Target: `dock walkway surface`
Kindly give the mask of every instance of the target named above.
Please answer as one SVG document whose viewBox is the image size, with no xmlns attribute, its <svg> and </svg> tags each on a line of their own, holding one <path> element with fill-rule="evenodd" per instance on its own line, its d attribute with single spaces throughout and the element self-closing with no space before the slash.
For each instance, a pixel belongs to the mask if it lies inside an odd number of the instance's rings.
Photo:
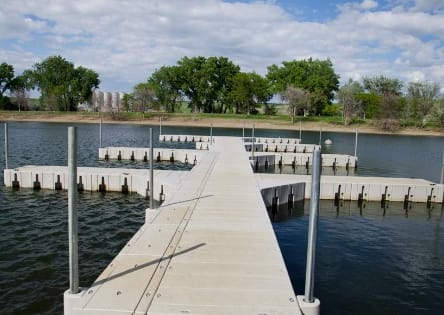
<svg viewBox="0 0 444 315">
<path fill-rule="evenodd" d="M 64 293 L 65 314 L 271 314 L 301 314 L 281 253 L 247 154 L 240 138 L 228 137 L 217 137 L 206 157 L 199 162 L 177 186 L 177 190 L 159 209 L 148 209 L 145 223 L 90 287 L 84 289 L 78 294 Z"/>
</svg>

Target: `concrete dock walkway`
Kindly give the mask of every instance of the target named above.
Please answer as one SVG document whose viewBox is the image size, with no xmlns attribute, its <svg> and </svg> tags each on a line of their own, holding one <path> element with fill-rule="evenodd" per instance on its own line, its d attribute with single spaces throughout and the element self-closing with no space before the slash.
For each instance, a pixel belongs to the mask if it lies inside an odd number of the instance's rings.
<svg viewBox="0 0 444 315">
<path fill-rule="evenodd" d="M 103 272 L 91 287 L 74 296 L 65 292 L 65 314 L 259 314 L 301 314 L 276 238 L 246 153 L 239 138 L 218 137 L 204 160 L 198 163 L 177 187 L 177 192 L 160 208 L 147 211 L 147 221 Z"/>
</svg>

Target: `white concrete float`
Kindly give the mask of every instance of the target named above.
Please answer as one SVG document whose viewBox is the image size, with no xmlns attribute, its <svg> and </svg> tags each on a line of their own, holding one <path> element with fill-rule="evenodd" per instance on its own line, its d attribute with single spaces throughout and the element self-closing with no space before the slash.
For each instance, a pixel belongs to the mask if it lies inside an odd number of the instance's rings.
<svg viewBox="0 0 444 315">
<path fill-rule="evenodd" d="M 431 182 L 423 179 L 401 178 L 369 177 L 345 176 L 321 176 L 320 199 L 331 200 L 337 199 L 342 200 L 353 200 L 382 201 L 383 197 L 387 201 L 413 202 L 430 203 L 442 203 L 444 199 L 444 185 Z M 305 183 L 305 198 L 309 200 L 311 192 L 311 176 L 305 175 L 277 174 L 256 174 L 255 176 L 259 187 L 262 189 L 267 189 L 284 185 L 292 185 L 298 183 Z"/>
<path fill-rule="evenodd" d="M 190 143 L 199 142 L 210 142 L 210 136 L 189 135 L 170 135 L 166 134 L 164 135 L 159 135 L 159 141 L 162 142 L 180 142 L 185 143 L 192 142 Z"/>
<path fill-rule="evenodd" d="M 149 162 L 149 148 L 125 147 L 105 147 L 103 148 L 99 148 L 99 159 L 104 160 L 108 159 L 113 160 L 125 160 L 142 161 Z M 155 148 L 153 151 L 154 161 L 158 162 L 163 161 L 167 161 L 174 162 L 179 161 L 183 163 L 196 165 L 206 153 L 205 151 L 190 150 L 182 149 L 165 149 Z"/>
<path fill-rule="evenodd" d="M 146 198 L 149 179 L 149 170 L 135 169 L 110 168 L 78 167 L 77 174 L 78 177 L 77 182 L 83 185 L 82 190 L 91 192 L 106 191 L 111 192 L 138 193 Z M 59 190 L 63 190 L 67 189 L 68 183 L 68 174 L 67 167 L 61 166 L 26 166 L 13 169 L 8 169 L 4 170 L 4 184 L 8 187 Z M 161 200 L 170 192 L 175 190 L 182 180 L 190 171 L 154 170 L 154 195 Z M 163 194 L 162 198 L 159 196 Z"/>
<path fill-rule="evenodd" d="M 271 137 L 254 137 L 254 143 L 273 144 L 289 145 L 300 144 L 302 140 L 295 138 L 285 138 L 277 137 L 279 138 Z M 252 142 L 252 137 L 245 137 L 243 138 L 244 142 Z"/>
<path fill-rule="evenodd" d="M 189 173 L 169 196 L 160 208 L 147 211 L 146 222 L 97 279 L 90 288 L 86 288 L 78 294 L 64 293 L 64 314 L 248 314 L 302 314 L 291 284 L 273 229 L 240 138 L 219 137 L 208 153 Z"/>
<path fill-rule="evenodd" d="M 287 153 L 285 152 L 302 153 L 312 153 L 315 149 L 320 149 L 320 145 L 310 144 L 272 144 L 256 143 L 255 141 L 254 146 L 255 152 L 282 152 Z M 247 151 L 251 152 L 251 148 L 252 146 L 251 142 L 245 143 L 245 147 Z"/>
<path fill-rule="evenodd" d="M 277 153 L 255 152 L 254 157 L 254 166 L 261 167 L 266 165 L 291 165 L 294 167 L 299 166 L 303 166 L 308 167 L 312 165 L 312 154 L 306 153 Z M 358 158 L 354 156 L 349 155 L 333 154 L 322 154 L 322 167 L 338 167 L 353 168 L 357 167 Z"/>
</svg>

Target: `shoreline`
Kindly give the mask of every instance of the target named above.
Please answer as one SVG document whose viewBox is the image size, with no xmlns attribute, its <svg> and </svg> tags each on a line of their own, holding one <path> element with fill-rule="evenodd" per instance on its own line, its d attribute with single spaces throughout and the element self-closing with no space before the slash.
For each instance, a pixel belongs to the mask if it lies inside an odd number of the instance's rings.
<svg viewBox="0 0 444 315">
<path fill-rule="evenodd" d="M 254 123 L 256 129 L 262 129 L 299 130 L 299 123 L 292 124 L 288 121 L 276 120 L 269 120 L 249 118 L 248 120 L 233 118 L 222 118 L 218 117 L 212 118 L 188 117 L 175 117 L 167 116 L 162 118 L 162 126 L 179 126 L 202 127 L 210 127 L 211 123 L 213 127 L 224 128 L 236 128 L 240 129 L 244 127 L 250 129 Z M 323 132 L 355 133 L 357 128 L 359 133 L 372 134 L 398 135 L 411 136 L 427 136 L 444 137 L 444 129 L 420 129 L 413 127 L 409 127 L 403 128 L 395 132 L 385 132 L 371 126 L 358 124 L 345 127 L 345 126 L 322 122 L 304 121 L 301 125 L 303 131 L 319 131 L 321 127 Z M 57 114 L 42 114 L 24 115 L 16 113 L 6 113 L 0 113 L 0 122 L 38 122 L 61 123 L 99 123 L 99 117 L 91 115 Z M 159 125 L 159 117 L 153 117 L 135 120 L 115 120 L 107 117 L 102 119 L 102 123 L 107 124 L 122 124 L 145 125 Z"/>
</svg>

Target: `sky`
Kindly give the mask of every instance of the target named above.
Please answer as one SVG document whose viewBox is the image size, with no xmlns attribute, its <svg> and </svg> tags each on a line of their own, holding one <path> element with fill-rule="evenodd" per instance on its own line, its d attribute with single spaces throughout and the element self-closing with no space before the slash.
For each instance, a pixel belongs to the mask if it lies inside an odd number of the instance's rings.
<svg viewBox="0 0 444 315">
<path fill-rule="evenodd" d="M 0 62 L 12 64 L 17 74 L 50 56 L 60 55 L 77 65 L 81 65 L 98 72 L 101 80 L 100 89 L 104 91 L 130 92 L 137 83 L 144 82 L 157 69 L 165 65 L 173 65 L 184 56 L 226 56 L 246 72 L 254 71 L 262 75 L 266 74 L 268 66 L 286 61 L 313 58 L 331 60 L 342 84 L 350 79 L 359 80 L 366 76 L 382 75 L 402 80 L 406 83 L 416 81 L 430 81 L 439 83 L 444 94 L 444 0 L 335 0 L 331 1 L 311 0 L 238 1 L 232 0 L 86 0 L 3 0 L 0 9 Z"/>
</svg>

